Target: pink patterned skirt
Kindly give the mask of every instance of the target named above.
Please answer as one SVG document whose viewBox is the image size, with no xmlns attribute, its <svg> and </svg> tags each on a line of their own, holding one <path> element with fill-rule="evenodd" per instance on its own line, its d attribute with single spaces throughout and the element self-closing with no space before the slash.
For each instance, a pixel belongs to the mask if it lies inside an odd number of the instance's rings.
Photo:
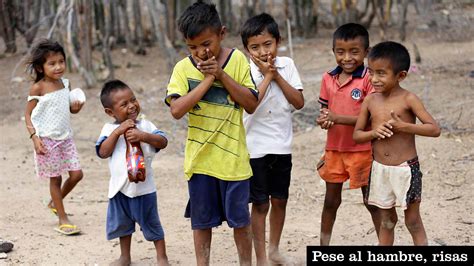
<svg viewBox="0 0 474 266">
<path fill-rule="evenodd" d="M 39 178 L 43 179 L 60 176 L 63 172 L 70 171 L 82 170 L 79 162 L 78 153 L 74 141 L 70 138 L 63 140 L 55 140 L 44 137 L 40 137 L 47 151 L 44 155 L 34 153 L 36 173 Z"/>
</svg>

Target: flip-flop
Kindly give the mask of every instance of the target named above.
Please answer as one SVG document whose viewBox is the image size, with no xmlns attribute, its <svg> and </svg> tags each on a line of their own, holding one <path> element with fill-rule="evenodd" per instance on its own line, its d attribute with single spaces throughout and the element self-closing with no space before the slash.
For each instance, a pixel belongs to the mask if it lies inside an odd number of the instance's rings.
<svg viewBox="0 0 474 266">
<path fill-rule="evenodd" d="M 56 216 L 59 215 L 57 213 L 57 209 L 53 207 L 48 207 L 49 209 L 52 213 L 53 214 Z"/>
<path fill-rule="evenodd" d="M 62 224 L 55 228 L 54 229 L 55 231 L 65 235 L 71 235 L 78 234 L 82 231 L 75 225 L 67 224 Z M 66 229 L 71 229 L 69 230 L 64 230 Z"/>
</svg>

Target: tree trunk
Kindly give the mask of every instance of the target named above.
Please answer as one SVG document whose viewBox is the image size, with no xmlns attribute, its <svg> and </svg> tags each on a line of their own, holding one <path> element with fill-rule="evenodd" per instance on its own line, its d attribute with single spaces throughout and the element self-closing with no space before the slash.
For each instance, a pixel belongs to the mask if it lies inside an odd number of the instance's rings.
<svg viewBox="0 0 474 266">
<path fill-rule="evenodd" d="M 302 1 L 304 0 L 295 0 L 293 1 L 294 5 L 294 15 L 295 29 L 295 33 L 299 36 L 301 36 L 303 32 L 302 14 L 301 9 Z"/>
<path fill-rule="evenodd" d="M 25 39 L 27 43 L 27 46 L 30 47 L 33 42 L 35 38 L 40 25 L 39 21 L 40 19 L 41 12 L 42 2 L 41 0 L 35 0 L 33 6 L 33 12 L 34 16 L 32 21 L 27 23 L 27 30 L 25 33 Z"/>
<path fill-rule="evenodd" d="M 119 28 L 120 24 L 117 8 L 118 5 L 117 0 L 108 0 L 110 1 L 109 10 L 110 18 L 109 25 L 110 31 L 110 35 L 109 39 L 111 43 L 111 49 L 113 49 L 118 38 L 119 38 L 120 32 Z"/>
<path fill-rule="evenodd" d="M 1 25 L 0 32 L 1 30 L 3 35 L 6 48 L 5 53 L 15 53 L 17 49 L 16 44 L 16 39 L 14 27 L 14 21 L 13 12 L 14 6 L 12 0 L 0 0 L 0 15 Z"/>
<path fill-rule="evenodd" d="M 141 21 L 141 9 L 139 3 L 139 1 L 133 1 L 133 11 L 135 27 L 134 29 L 135 39 L 136 42 L 138 47 L 136 51 L 135 52 L 136 54 L 145 55 L 146 51 L 144 47 L 143 38 L 144 34 L 143 33 L 143 29 Z"/>
<path fill-rule="evenodd" d="M 290 5 L 289 0 L 284 0 L 284 8 L 285 22 L 288 18 L 289 19 L 291 20 L 291 16 Z"/>
<path fill-rule="evenodd" d="M 95 0 L 94 2 L 95 24 L 96 34 L 100 34 L 101 36 L 105 36 L 105 22 L 104 5 L 103 1 L 99 0 Z"/>
<path fill-rule="evenodd" d="M 407 18 L 406 20 L 408 6 L 409 2 L 408 0 L 400 0 L 398 4 L 399 16 L 399 29 L 400 37 L 401 41 L 405 41 L 406 37 L 406 30 Z"/>
<path fill-rule="evenodd" d="M 177 5 L 176 0 L 163 0 L 162 2 L 162 6 L 163 6 L 165 11 L 166 17 L 165 21 L 166 23 L 167 34 L 172 44 L 175 44 L 177 36 L 176 35 L 176 24 L 175 22 L 177 18 L 176 17 L 176 11 Z"/>
<path fill-rule="evenodd" d="M 74 9 L 75 4 L 75 0 L 71 0 L 69 4 L 67 9 L 66 26 L 66 39 L 64 43 L 68 55 L 71 60 L 73 65 L 79 72 L 84 79 L 88 88 L 94 86 L 96 82 L 94 76 L 82 66 L 77 56 L 73 43 L 73 35 L 76 32 L 72 30 L 74 19 L 75 7 Z M 82 49 L 89 49 L 89 47 L 85 47 L 87 48 Z"/>
<path fill-rule="evenodd" d="M 52 26 L 53 20 L 53 12 L 51 11 L 50 0 L 44 0 L 42 1 L 43 5 L 43 13 L 47 22 L 48 27 L 50 28 Z"/>
<path fill-rule="evenodd" d="M 80 56 L 82 64 L 87 71 L 93 73 L 92 56 L 92 14 L 93 0 L 79 0 L 76 4 L 77 13 L 79 22 L 79 26 L 78 37 L 80 41 L 81 45 L 80 50 Z"/>
<path fill-rule="evenodd" d="M 158 5 L 162 4 L 154 0 L 147 0 L 147 5 L 150 12 L 150 16 L 155 26 L 157 26 L 153 28 L 156 30 L 155 34 L 157 38 L 160 47 L 167 55 L 168 70 L 172 70 L 172 66 L 173 67 L 177 60 L 178 56 L 172 44 L 166 34 L 165 25 L 162 18 L 165 16 L 164 7 L 163 9 L 161 5 L 158 9 Z"/>
<path fill-rule="evenodd" d="M 313 37 L 317 32 L 318 10 L 319 1 L 317 0 L 305 0 L 304 12 L 305 14 L 304 36 L 308 38 L 309 37 Z"/>
<path fill-rule="evenodd" d="M 110 14 L 110 0 L 104 0 L 104 18 L 105 30 L 104 28 L 105 35 L 103 35 L 102 42 L 102 50 L 104 62 L 109 72 L 107 78 L 105 79 L 114 79 L 114 68 L 111 55 L 110 52 L 110 44 L 109 40 L 111 33 L 110 23 L 109 23 L 111 19 Z"/>
<path fill-rule="evenodd" d="M 374 0 L 368 0 L 365 11 L 364 10 L 364 15 L 361 16 L 365 18 L 365 14 L 367 14 L 370 7 L 371 9 L 371 11 L 367 18 L 367 19 L 363 20 L 365 19 L 361 18 L 361 24 L 368 29 L 369 29 L 376 15 L 377 9 L 376 10 L 376 5 Z"/>
<path fill-rule="evenodd" d="M 123 19 L 123 34 L 125 39 L 126 45 L 129 50 L 133 51 L 133 45 L 131 37 L 130 23 L 128 14 L 127 9 L 127 0 L 119 0 L 119 8 L 120 14 Z"/>
</svg>

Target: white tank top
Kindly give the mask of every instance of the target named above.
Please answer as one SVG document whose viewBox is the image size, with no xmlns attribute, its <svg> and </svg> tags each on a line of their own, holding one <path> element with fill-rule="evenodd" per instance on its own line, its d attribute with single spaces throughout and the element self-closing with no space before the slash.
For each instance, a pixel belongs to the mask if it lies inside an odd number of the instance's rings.
<svg viewBox="0 0 474 266">
<path fill-rule="evenodd" d="M 64 88 L 53 92 L 48 93 L 42 96 L 28 96 L 28 101 L 37 100 L 37 104 L 32 111 L 31 120 L 38 136 L 50 138 L 56 140 L 63 140 L 72 136 L 72 132 L 70 123 L 69 80 L 65 79 L 61 79 L 64 86 Z"/>
</svg>

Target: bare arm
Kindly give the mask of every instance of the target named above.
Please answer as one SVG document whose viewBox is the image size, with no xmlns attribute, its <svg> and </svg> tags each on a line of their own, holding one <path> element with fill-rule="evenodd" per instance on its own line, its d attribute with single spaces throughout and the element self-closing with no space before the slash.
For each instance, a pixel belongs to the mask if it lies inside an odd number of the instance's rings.
<svg viewBox="0 0 474 266">
<path fill-rule="evenodd" d="M 272 75 L 266 75 L 262 81 L 257 87 L 259 93 L 258 96 L 258 104 L 262 101 L 273 78 L 272 79 Z"/>
<path fill-rule="evenodd" d="M 36 127 L 35 129 L 31 120 L 31 115 L 34 108 L 35 108 L 37 104 L 37 100 L 32 100 L 27 102 L 25 113 L 25 121 L 28 133 L 29 133 L 31 139 L 32 139 L 35 151 L 38 154 L 45 154 L 47 151 L 42 141 L 36 133 Z M 36 82 L 31 88 L 29 94 L 29 96 L 41 96 L 42 92 L 41 87 Z"/>
<path fill-rule="evenodd" d="M 115 148 L 115 146 L 119 137 L 123 134 L 130 128 L 131 128 L 135 127 L 135 123 L 130 119 L 128 119 L 120 124 L 120 126 L 115 129 L 102 143 L 100 146 L 98 154 L 100 158 L 107 158 L 111 156 Z"/>
<path fill-rule="evenodd" d="M 70 112 L 73 114 L 75 114 L 79 112 L 82 108 L 84 104 L 85 103 L 82 103 L 78 101 L 75 101 L 70 104 Z M 69 88 L 73 87 L 72 86 L 70 82 L 69 84 Z"/>
<path fill-rule="evenodd" d="M 362 143 L 370 141 L 373 139 L 373 135 L 370 131 L 366 131 L 364 130 L 366 127 L 369 120 L 369 114 L 368 107 L 369 97 L 366 97 L 363 102 L 361 108 L 361 110 L 355 124 L 355 126 L 353 134 L 353 138 L 356 143 Z"/>
<path fill-rule="evenodd" d="M 136 128 L 132 128 L 128 130 L 127 130 L 125 134 L 127 141 L 132 142 L 145 142 L 158 149 L 162 149 L 166 147 L 167 145 L 167 139 L 161 135 L 148 133 L 137 129 Z"/>
<path fill-rule="evenodd" d="M 223 70 L 220 75 L 215 78 L 219 79 L 222 83 L 234 101 L 240 104 L 244 108 L 247 113 L 252 114 L 256 108 L 258 103 L 257 99 L 250 89 L 243 86 L 239 84 L 226 73 Z"/>
<path fill-rule="evenodd" d="M 70 104 L 70 111 L 73 115 L 74 114 L 78 113 L 81 109 L 83 107 L 84 103 L 79 101 L 75 101 Z"/>
<path fill-rule="evenodd" d="M 215 57 L 211 53 L 208 60 L 204 61 L 195 58 L 198 63 L 197 67 L 203 74 L 208 75 L 212 75 L 218 80 L 220 80 L 234 101 L 243 107 L 247 113 L 252 114 L 255 110 L 258 104 L 258 100 L 255 96 L 250 90 L 250 89 L 243 86 L 238 83 L 226 73 L 223 70 L 219 65 Z"/>
<path fill-rule="evenodd" d="M 352 126 L 356 124 L 358 117 L 359 116 L 344 115 L 332 113 L 330 113 L 332 116 L 332 120 L 334 123 L 335 124 L 352 125 Z"/>
<path fill-rule="evenodd" d="M 210 88 L 215 79 L 214 75 L 206 75 L 205 77 L 198 86 L 187 94 L 183 96 L 179 97 L 173 97 L 170 101 L 170 109 L 172 116 L 176 119 L 180 119 L 196 105 Z"/>
<path fill-rule="evenodd" d="M 304 99 L 302 91 L 296 89 L 292 86 L 277 72 L 276 71 L 274 79 L 280 87 L 285 97 L 291 105 L 292 104 L 298 110 L 304 107 Z"/>
<path fill-rule="evenodd" d="M 27 102 L 25 112 L 25 121 L 28 133 L 30 135 L 36 132 L 36 130 L 33 125 L 31 119 L 31 115 L 33 110 L 36 106 L 37 104 L 37 100 L 32 100 Z M 39 85 L 38 84 L 34 84 L 30 89 L 29 94 L 29 96 L 40 96 L 41 94 L 41 89 Z"/>
<path fill-rule="evenodd" d="M 392 125 L 395 132 L 401 132 L 418 135 L 432 137 L 438 137 L 441 131 L 439 127 L 434 119 L 426 110 L 420 99 L 414 94 L 410 93 L 406 99 L 411 110 L 415 115 L 423 124 L 420 124 L 404 122 L 397 114 L 392 111 L 391 114 L 392 118 L 387 122 Z"/>
<path fill-rule="evenodd" d="M 384 139 L 393 136 L 392 126 L 387 122 L 385 122 L 376 127 L 376 128 L 369 131 L 365 131 L 368 122 L 370 117 L 370 113 L 368 108 L 372 97 L 368 96 L 364 100 L 354 129 L 353 138 L 356 143 L 363 143 L 371 141 L 374 139 Z"/>
</svg>

